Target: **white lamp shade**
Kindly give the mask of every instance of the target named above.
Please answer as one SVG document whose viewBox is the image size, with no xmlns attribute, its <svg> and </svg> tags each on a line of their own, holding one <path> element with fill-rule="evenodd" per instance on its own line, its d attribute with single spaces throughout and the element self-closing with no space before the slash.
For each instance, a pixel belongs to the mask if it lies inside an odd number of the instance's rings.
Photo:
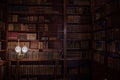
<svg viewBox="0 0 120 80">
<path fill-rule="evenodd" d="M 25 46 L 23 46 L 22 49 L 22 53 L 26 53 L 28 50 L 29 49 Z"/>
<path fill-rule="evenodd" d="M 20 46 L 16 46 L 15 50 L 17 53 L 21 52 L 21 47 Z"/>
</svg>

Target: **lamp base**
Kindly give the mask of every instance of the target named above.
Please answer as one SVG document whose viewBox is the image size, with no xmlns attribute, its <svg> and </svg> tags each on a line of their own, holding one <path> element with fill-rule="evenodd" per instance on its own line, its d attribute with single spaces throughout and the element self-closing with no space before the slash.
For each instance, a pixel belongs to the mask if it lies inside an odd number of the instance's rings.
<svg viewBox="0 0 120 80">
<path fill-rule="evenodd" d="M 24 58 L 24 54 L 18 54 L 17 57 L 17 59 L 23 59 Z"/>
</svg>

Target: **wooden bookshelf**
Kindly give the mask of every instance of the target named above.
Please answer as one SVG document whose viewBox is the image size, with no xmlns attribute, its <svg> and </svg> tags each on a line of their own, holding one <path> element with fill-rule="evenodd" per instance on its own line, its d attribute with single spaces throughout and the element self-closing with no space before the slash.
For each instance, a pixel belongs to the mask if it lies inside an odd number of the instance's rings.
<svg viewBox="0 0 120 80">
<path fill-rule="evenodd" d="M 71 74 L 71 79 L 74 80 L 74 79 L 78 80 L 80 78 L 86 79 L 90 79 L 90 65 L 84 65 L 87 63 L 84 63 L 84 62 L 88 61 L 90 64 L 91 54 L 90 50 L 91 38 L 91 32 L 92 30 L 90 6 L 90 1 L 88 0 L 60 0 L 56 1 L 52 0 L 25 0 L 27 1 L 21 0 L 15 1 L 8 0 L 7 5 L 8 14 L 7 29 L 7 39 L 8 45 L 7 49 L 8 49 L 7 59 L 9 62 L 9 67 L 12 69 L 9 69 L 10 74 L 9 76 L 11 80 L 14 78 L 18 80 L 25 79 L 29 79 L 28 76 L 35 80 L 41 78 L 41 80 L 44 76 L 48 76 L 45 80 L 51 79 L 55 79 L 56 78 L 65 80 L 66 79 L 70 79 L 69 77 Z M 17 44 L 17 43 L 18 38 L 20 41 L 20 46 L 26 45 L 29 49 L 29 50 L 25 55 L 18 58 L 18 57 L 14 49 Z M 48 65 L 50 65 L 54 66 L 51 70 L 53 70 L 51 74 L 45 72 L 43 72 L 47 74 L 42 74 L 42 72 L 36 72 L 37 67 L 42 69 L 43 68 L 47 68 L 52 67 Z M 29 70 L 25 75 L 22 75 L 20 71 L 21 71 L 28 68 L 32 68 L 33 74 L 29 74 Z M 72 69 L 70 65 L 70 63 L 72 65 L 73 64 L 72 60 L 76 62 L 74 63 L 79 65 L 79 61 L 83 60 L 82 61 L 84 64 L 81 64 L 81 68 L 80 66 L 75 66 L 75 70 L 74 68 Z M 56 75 L 55 71 L 54 73 L 54 69 L 58 71 Z M 80 73 L 75 71 L 79 69 Z M 19 70 L 15 71 L 14 70 L 15 68 Z M 16 72 L 16 75 L 13 75 L 14 72 Z M 83 77 L 78 77 L 83 74 Z M 44 67 L 40 67 L 44 65 L 42 64 L 46 65 Z M 87 67 L 82 67 L 82 65 L 86 66 Z M 77 58 L 77 60 L 74 60 L 74 58 Z M 66 68 L 70 68 L 71 69 L 66 69 Z M 53 60 L 53 62 L 50 61 Z M 28 64 L 31 63 L 31 65 Z"/>
<path fill-rule="evenodd" d="M 57 52 L 57 47 L 54 45 L 58 43 L 57 26 L 58 28 L 59 24 L 62 24 L 62 20 L 60 17 L 62 16 L 62 8 L 59 7 L 63 7 L 61 2 L 63 1 L 61 0 L 57 2 L 57 1 L 42 0 L 44 1 L 38 0 L 32 1 L 16 1 L 12 2 L 8 0 L 8 7 L 9 5 L 8 12 L 8 45 L 8 50 L 15 49 L 13 48 L 17 45 L 17 41 L 19 38 L 21 46 L 23 46 L 25 44 L 31 50 L 30 53 L 34 49 L 38 49 L 35 51 L 40 51 L 44 52 L 44 49 L 52 49 L 50 50 L 56 49 Z M 60 21 L 54 21 L 58 18 L 61 19 Z M 53 3 L 58 4 L 59 2 L 59 5 L 58 6 L 53 4 Z M 13 45 L 11 47 L 11 44 L 15 44 Z M 33 6 L 31 3 L 33 3 L 34 2 Z M 56 8 L 53 7 L 56 6 Z M 52 44 L 53 46 L 50 45 Z"/>
<path fill-rule="evenodd" d="M 91 7 L 90 0 L 7 0 L 6 5 L 5 29 L 4 30 L 0 27 L 2 31 L 0 31 L 1 32 L 5 31 L 4 32 L 6 33 L 6 37 L 1 39 L 3 39 L 4 40 L 0 40 L 0 44 L 5 47 L 0 50 L 1 53 L 6 51 L 6 67 L 7 65 L 6 70 L 7 70 L 5 74 L 9 76 L 5 79 L 14 80 L 12 79 L 19 80 L 40 80 L 38 79 L 47 80 L 80 80 L 78 79 L 85 80 L 91 80 L 91 55 L 92 33 L 92 22 Z M 15 53 L 15 48 L 18 44 L 18 39 L 20 47 L 27 46 L 28 50 L 26 54 L 19 56 Z M 96 40 L 98 40 L 97 36 L 104 33 L 104 32 L 97 33 L 96 31 Z M 103 43 L 103 49 L 104 47 L 104 42 L 101 41 L 99 44 Z M 99 47 L 96 46 L 96 50 L 99 50 Z M 1 21 L 1 25 L 4 25 L 3 21 Z M 103 34 L 102 37 L 104 37 Z M 5 43 L 7 44 L 2 44 Z"/>
<path fill-rule="evenodd" d="M 8 33 L 7 37 L 8 45 L 8 51 L 7 58 L 9 65 L 9 78 L 12 80 L 12 79 L 21 80 L 27 79 L 36 80 L 41 79 L 46 80 L 50 79 L 52 80 L 56 79 L 57 75 L 60 78 L 62 78 L 62 72 L 61 74 L 62 64 L 58 64 L 56 68 L 56 59 L 59 58 L 60 58 L 60 51 L 61 51 L 59 47 L 58 31 L 58 27 L 62 25 L 63 25 L 63 0 L 56 1 L 52 0 L 25 0 L 27 1 L 21 0 L 15 1 L 8 0 L 7 4 L 8 4 L 7 8 L 8 10 L 7 33 Z M 28 51 L 24 56 L 18 56 L 14 50 L 18 43 L 18 38 L 20 42 L 19 43 L 22 48 L 25 44 L 29 50 Z M 21 74 L 24 72 L 21 72 L 25 70 L 25 74 Z M 58 72 L 54 71 L 58 68 Z"/>
<path fill-rule="evenodd" d="M 119 22 L 118 18 L 119 14 L 119 10 L 120 8 L 119 3 L 120 1 L 118 0 L 113 0 L 115 1 L 109 0 L 92 0 L 93 3 L 92 4 L 94 19 L 93 20 L 93 30 L 94 38 L 93 42 L 94 48 L 93 59 L 95 62 L 96 64 L 96 62 L 103 65 L 100 65 L 104 67 L 101 68 L 99 67 L 100 70 L 105 70 L 106 76 L 104 75 L 105 74 L 101 75 L 101 79 L 99 80 L 102 80 L 103 77 L 108 79 L 114 80 L 116 78 L 115 75 L 115 74 L 119 72 L 120 70 L 119 66 L 120 66 L 119 62 L 120 62 L 119 58 L 120 58 L 119 52 L 118 47 L 119 49 L 119 37 L 118 39 L 119 31 L 119 27 L 118 29 L 119 23 L 117 22 Z M 115 73 L 109 73 L 109 71 L 113 71 Z M 107 76 L 111 74 L 112 74 L 111 76 Z M 104 69 L 109 68 L 106 70 Z M 98 79 L 98 77 L 95 78 Z"/>
<path fill-rule="evenodd" d="M 88 80 L 86 79 L 90 80 L 91 79 L 90 76 L 90 71 L 91 73 L 90 68 L 92 66 L 85 64 L 87 63 L 83 63 L 88 61 L 88 63 L 90 63 L 89 60 L 91 60 L 91 52 L 90 48 L 91 40 L 91 35 L 92 27 L 91 20 L 92 22 L 91 17 L 91 13 L 90 9 L 91 11 L 90 5 L 91 5 L 89 0 L 66 0 L 65 11 L 65 18 L 66 18 L 64 22 L 65 24 L 64 29 L 63 27 L 63 31 L 64 33 L 62 34 L 65 34 L 63 39 L 66 40 L 62 43 L 64 43 L 64 47 L 67 47 L 63 49 L 65 50 L 64 54 L 65 63 L 64 61 L 64 67 L 66 71 L 65 72 L 65 76 L 64 74 L 65 79 L 70 80 L 68 79 L 76 80 L 83 79 Z M 84 67 L 81 66 L 85 65 L 84 66 Z M 73 60 L 76 59 L 78 60 Z M 82 63 L 84 64 L 79 64 Z M 64 30 L 65 29 L 67 30 Z M 69 60 L 70 59 L 72 60 Z"/>
</svg>

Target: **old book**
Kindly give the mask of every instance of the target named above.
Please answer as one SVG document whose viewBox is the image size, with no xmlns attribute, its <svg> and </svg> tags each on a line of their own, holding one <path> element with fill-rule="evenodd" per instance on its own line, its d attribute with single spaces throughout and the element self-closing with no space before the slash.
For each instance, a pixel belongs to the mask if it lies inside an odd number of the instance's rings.
<svg viewBox="0 0 120 80">
<path fill-rule="evenodd" d="M 19 24 L 21 25 L 20 29 L 22 30 L 19 31 L 27 31 L 28 25 L 29 24 Z"/>
<path fill-rule="evenodd" d="M 12 24 L 8 24 L 8 31 L 13 31 L 14 29 L 14 25 Z"/>
<path fill-rule="evenodd" d="M 43 42 L 39 42 L 39 49 L 43 49 L 44 47 L 44 46 Z"/>
<path fill-rule="evenodd" d="M 30 44 L 30 48 L 33 49 L 38 49 L 39 47 L 39 41 L 35 40 L 37 41 L 31 41 Z"/>
<path fill-rule="evenodd" d="M 16 32 L 8 32 L 8 40 L 17 40 L 18 38 L 18 33 Z"/>
<path fill-rule="evenodd" d="M 36 40 L 37 35 L 35 34 L 37 33 L 28 33 L 27 36 L 27 40 Z"/>
<path fill-rule="evenodd" d="M 21 40 L 27 40 L 27 33 L 18 33 L 18 39 Z"/>
</svg>

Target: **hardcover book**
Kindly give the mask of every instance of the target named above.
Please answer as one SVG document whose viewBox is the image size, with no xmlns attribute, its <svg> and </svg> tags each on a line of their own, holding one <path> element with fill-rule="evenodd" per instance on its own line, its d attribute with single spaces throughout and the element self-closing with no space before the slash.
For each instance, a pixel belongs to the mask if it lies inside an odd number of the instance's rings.
<svg viewBox="0 0 120 80">
<path fill-rule="evenodd" d="M 33 49 L 38 49 L 39 48 L 38 43 L 39 45 L 39 41 L 35 40 L 37 41 L 31 41 L 30 44 L 30 48 Z"/>
<path fill-rule="evenodd" d="M 27 33 L 27 40 L 36 40 L 36 36 L 37 38 L 36 34 L 37 33 Z"/>
<path fill-rule="evenodd" d="M 17 40 L 18 38 L 18 33 L 16 32 L 8 32 L 8 40 Z"/>
</svg>

